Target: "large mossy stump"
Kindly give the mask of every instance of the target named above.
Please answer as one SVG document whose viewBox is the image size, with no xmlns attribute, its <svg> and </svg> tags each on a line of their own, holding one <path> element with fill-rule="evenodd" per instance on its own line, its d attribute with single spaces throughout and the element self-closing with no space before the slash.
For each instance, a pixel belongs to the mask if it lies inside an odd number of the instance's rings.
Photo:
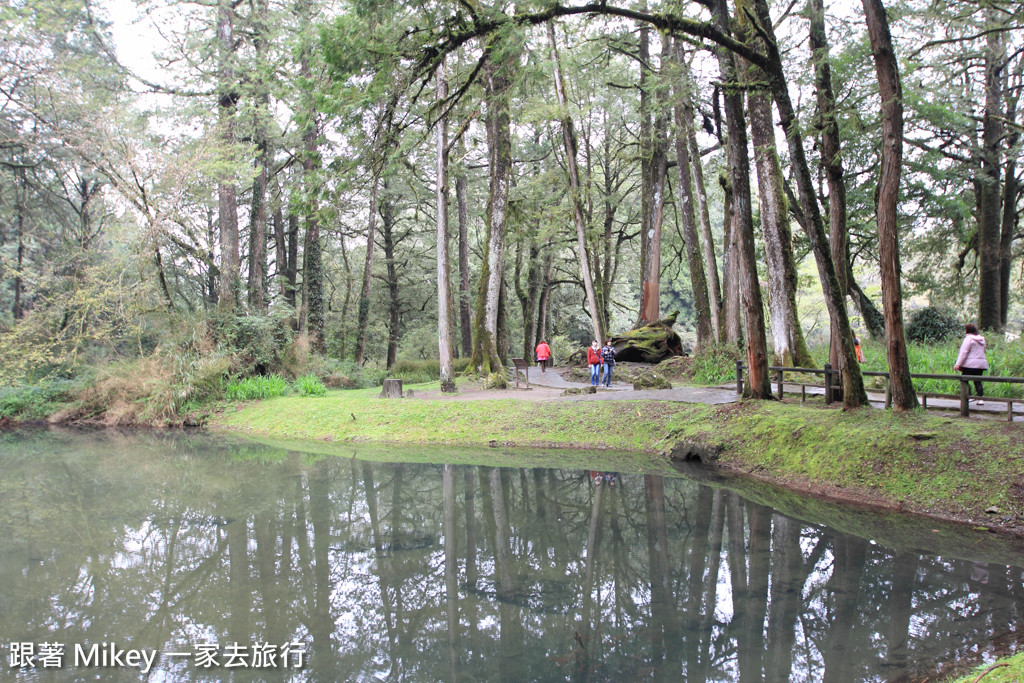
<svg viewBox="0 0 1024 683">
<path fill-rule="evenodd" d="M 382 391 L 379 398 L 403 398 L 402 379 L 385 379 L 383 382 Z"/>
<path fill-rule="evenodd" d="M 677 310 L 665 318 L 632 330 L 611 338 L 617 354 L 615 359 L 620 362 L 639 362 L 656 364 L 675 356 L 680 356 L 684 354 L 681 337 L 674 331 L 673 326 L 678 315 Z"/>
</svg>

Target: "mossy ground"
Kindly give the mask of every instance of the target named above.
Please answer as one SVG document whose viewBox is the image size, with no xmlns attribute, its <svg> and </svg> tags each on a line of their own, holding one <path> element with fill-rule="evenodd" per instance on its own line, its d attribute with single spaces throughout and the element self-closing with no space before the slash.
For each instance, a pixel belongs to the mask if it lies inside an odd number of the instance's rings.
<svg viewBox="0 0 1024 683">
<path fill-rule="evenodd" d="M 617 470 L 649 470 L 650 459 L 641 455 L 667 452 L 683 440 L 718 449 L 721 465 L 808 492 L 880 505 L 904 511 L 949 517 L 1014 531 L 1024 530 L 1024 432 L 1020 425 L 913 413 L 904 416 L 877 410 L 846 411 L 778 402 L 748 402 L 717 406 L 658 401 L 605 401 L 593 402 L 508 400 L 378 399 L 378 390 L 333 391 L 323 398 L 284 397 L 230 407 L 210 421 L 215 428 L 279 438 L 338 443 L 401 443 L 628 451 L 635 453 L 620 455 Z M 547 466 L 564 466 L 564 458 L 586 467 L 587 455 L 555 450 Z M 417 385 L 416 394 L 433 386 Z"/>
<path fill-rule="evenodd" d="M 949 680 L 949 683 L 972 683 L 976 681 L 980 683 L 1018 683 L 1024 679 L 1024 652 L 1001 660 L 994 664 L 982 664 L 970 673 L 961 677 Z"/>
</svg>

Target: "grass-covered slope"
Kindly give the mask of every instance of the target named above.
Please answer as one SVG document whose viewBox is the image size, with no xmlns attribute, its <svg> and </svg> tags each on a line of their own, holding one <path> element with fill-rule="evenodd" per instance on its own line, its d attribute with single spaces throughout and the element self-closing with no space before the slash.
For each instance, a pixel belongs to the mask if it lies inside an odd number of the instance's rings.
<svg viewBox="0 0 1024 683">
<path fill-rule="evenodd" d="M 910 511 L 974 521 L 1019 531 L 1024 503 L 1024 432 L 1021 425 L 914 414 L 902 416 L 876 410 L 844 411 L 770 402 L 747 402 L 719 407 L 656 401 L 575 401 L 378 399 L 376 390 L 329 392 L 322 398 L 283 397 L 231 408 L 213 418 L 213 427 L 255 435 L 318 442 L 451 444 L 636 451 L 636 456 L 623 455 L 620 469 L 629 471 L 631 458 L 650 462 L 643 454 L 670 452 L 679 443 L 693 443 L 718 453 L 719 464 L 798 489 Z M 576 452 L 571 456 L 574 466 L 586 466 L 587 456 Z M 556 454 L 548 465 L 564 466 Z"/>
</svg>

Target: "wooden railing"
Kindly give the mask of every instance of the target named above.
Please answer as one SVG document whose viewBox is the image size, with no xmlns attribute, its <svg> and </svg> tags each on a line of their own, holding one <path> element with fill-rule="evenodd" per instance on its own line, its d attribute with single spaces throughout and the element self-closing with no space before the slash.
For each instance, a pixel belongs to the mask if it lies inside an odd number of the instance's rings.
<svg viewBox="0 0 1024 683">
<path fill-rule="evenodd" d="M 774 366 L 769 366 L 768 371 L 775 374 L 776 394 L 781 401 L 784 390 L 784 376 L 785 372 L 824 375 L 823 385 L 800 383 L 802 401 L 806 400 L 806 387 L 824 388 L 825 404 L 830 405 L 841 396 L 841 372 L 827 363 L 822 368 L 809 368 Z M 958 395 L 927 392 L 917 392 L 927 409 L 927 398 L 947 398 L 960 400 L 960 415 L 967 418 L 970 413 L 969 402 L 970 398 L 968 382 L 974 382 L 1024 384 L 1024 378 L 990 376 L 911 373 L 911 379 L 929 379 L 954 381 L 959 382 L 960 390 Z M 888 372 L 874 371 L 861 371 L 862 375 L 868 377 L 882 377 L 885 381 L 885 409 L 892 407 L 892 397 L 891 384 Z M 1007 407 L 1007 421 L 1013 421 L 1013 403 L 1024 404 L 1024 398 L 984 397 L 985 400 L 995 403 L 1005 403 Z M 746 368 L 742 361 L 736 360 L 737 393 L 742 395 L 744 383 L 743 373 Z"/>
</svg>

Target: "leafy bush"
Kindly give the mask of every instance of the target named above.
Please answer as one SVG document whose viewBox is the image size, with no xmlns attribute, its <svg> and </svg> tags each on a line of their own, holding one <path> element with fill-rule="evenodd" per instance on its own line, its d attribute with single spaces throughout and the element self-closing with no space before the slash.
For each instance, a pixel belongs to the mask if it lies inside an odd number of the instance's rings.
<svg viewBox="0 0 1024 683">
<path fill-rule="evenodd" d="M 279 375 L 249 377 L 233 382 L 229 382 L 225 388 L 225 398 L 238 401 L 264 399 L 283 395 L 287 390 L 288 386 L 286 380 Z"/>
<path fill-rule="evenodd" d="M 734 381 L 736 377 L 736 361 L 742 359 L 740 350 L 735 345 L 727 344 L 720 344 L 716 345 L 710 345 L 698 352 L 694 357 L 690 366 L 693 374 L 693 381 L 698 384 L 707 385 L 715 385 L 730 381 Z"/>
<path fill-rule="evenodd" d="M 947 341 L 958 337 L 963 331 L 963 326 L 953 314 L 943 309 L 928 306 L 914 311 L 911 315 L 906 328 L 906 338 L 908 342 L 928 344 Z"/>
<path fill-rule="evenodd" d="M 294 386 L 301 396 L 308 396 L 321 397 L 326 395 L 327 390 L 324 384 L 319 378 L 311 374 L 298 377 L 295 381 Z"/>
<path fill-rule="evenodd" d="M 43 384 L 18 387 L 11 387 L 0 389 L 0 417 L 32 420 L 45 418 L 64 402 L 71 399 L 74 387 L 69 381 L 56 381 Z"/>
</svg>

